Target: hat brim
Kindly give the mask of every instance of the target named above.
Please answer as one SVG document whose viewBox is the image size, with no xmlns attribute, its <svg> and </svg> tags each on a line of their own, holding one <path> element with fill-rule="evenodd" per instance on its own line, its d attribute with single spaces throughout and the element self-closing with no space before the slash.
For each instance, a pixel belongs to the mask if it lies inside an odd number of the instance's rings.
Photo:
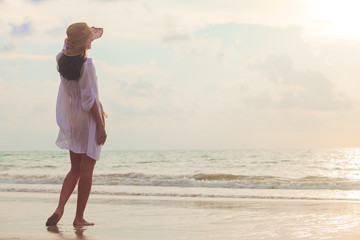
<svg viewBox="0 0 360 240">
<path fill-rule="evenodd" d="M 103 33 L 103 28 L 90 27 L 92 28 L 90 28 L 91 32 L 91 41 L 92 41 L 101 37 Z"/>
</svg>

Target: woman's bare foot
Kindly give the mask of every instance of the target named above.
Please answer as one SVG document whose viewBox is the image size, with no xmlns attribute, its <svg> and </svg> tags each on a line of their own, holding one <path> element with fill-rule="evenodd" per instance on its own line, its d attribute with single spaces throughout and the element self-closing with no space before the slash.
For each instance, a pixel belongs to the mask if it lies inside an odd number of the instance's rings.
<svg viewBox="0 0 360 240">
<path fill-rule="evenodd" d="M 93 223 L 88 222 L 84 219 L 75 219 L 73 223 L 74 226 L 92 226 L 95 224 Z"/>
<path fill-rule="evenodd" d="M 59 210 L 57 210 L 51 215 L 53 216 L 51 216 L 47 219 L 46 226 L 55 226 L 60 220 L 63 214 L 63 211 Z"/>
</svg>

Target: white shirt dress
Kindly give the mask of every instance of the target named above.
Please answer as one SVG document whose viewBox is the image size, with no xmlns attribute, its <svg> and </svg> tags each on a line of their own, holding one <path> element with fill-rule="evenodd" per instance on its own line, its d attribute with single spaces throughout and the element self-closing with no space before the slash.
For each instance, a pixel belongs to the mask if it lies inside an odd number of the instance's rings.
<svg viewBox="0 0 360 240">
<path fill-rule="evenodd" d="M 95 68 L 91 59 L 87 58 L 83 65 L 82 72 L 79 80 L 68 80 L 60 75 L 61 81 L 59 88 L 56 106 L 56 117 L 59 128 L 59 133 L 55 144 L 62 149 L 67 149 L 75 153 L 85 154 L 95 160 L 99 160 L 101 150 L 101 146 L 96 143 L 97 127 L 95 120 L 89 111 L 96 101 L 101 116 L 101 111 L 98 92 L 97 79 Z M 59 53 L 56 58 L 58 60 L 62 53 Z"/>
</svg>

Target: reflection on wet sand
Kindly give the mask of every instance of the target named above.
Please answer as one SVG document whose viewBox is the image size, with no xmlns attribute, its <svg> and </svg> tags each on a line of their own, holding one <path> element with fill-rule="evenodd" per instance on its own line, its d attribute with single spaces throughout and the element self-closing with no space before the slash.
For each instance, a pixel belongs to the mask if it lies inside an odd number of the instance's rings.
<svg viewBox="0 0 360 240">
<path fill-rule="evenodd" d="M 84 232 L 88 229 L 86 227 L 82 226 L 74 226 L 74 228 L 73 229 L 77 240 L 78 239 L 82 239 L 86 240 L 87 238 L 85 234 L 84 236 Z M 58 234 L 61 239 L 74 239 L 69 237 L 64 235 L 63 231 L 57 226 L 49 226 L 48 228 L 47 226 L 47 231 L 56 234 Z"/>
<path fill-rule="evenodd" d="M 62 233 L 59 229 L 59 227 L 55 225 L 56 226 L 49 226 L 47 227 L 47 231 L 61 235 L 62 235 Z"/>
<path fill-rule="evenodd" d="M 82 226 L 74 226 L 74 231 L 78 239 L 86 239 L 86 235 L 85 237 L 84 233 L 87 229 L 86 227 Z"/>
</svg>

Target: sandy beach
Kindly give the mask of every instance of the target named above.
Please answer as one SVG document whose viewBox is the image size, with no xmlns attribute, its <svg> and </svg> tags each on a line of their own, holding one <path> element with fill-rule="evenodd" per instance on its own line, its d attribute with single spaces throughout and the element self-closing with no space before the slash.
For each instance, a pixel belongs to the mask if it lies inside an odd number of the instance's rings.
<svg viewBox="0 0 360 240">
<path fill-rule="evenodd" d="M 74 228 L 72 224 L 75 208 L 75 194 L 70 198 L 64 216 L 56 228 L 45 228 L 45 221 L 56 205 L 58 194 L 44 193 L 22 193 L 0 192 L 0 239 L 143 239 L 268 239 L 358 239 L 360 235 L 360 203 L 345 201 L 284 200 L 242 199 L 243 200 L 224 199 L 157 197 L 91 195 L 86 213 L 86 219 L 95 222 L 95 226 L 79 228 Z"/>
</svg>

